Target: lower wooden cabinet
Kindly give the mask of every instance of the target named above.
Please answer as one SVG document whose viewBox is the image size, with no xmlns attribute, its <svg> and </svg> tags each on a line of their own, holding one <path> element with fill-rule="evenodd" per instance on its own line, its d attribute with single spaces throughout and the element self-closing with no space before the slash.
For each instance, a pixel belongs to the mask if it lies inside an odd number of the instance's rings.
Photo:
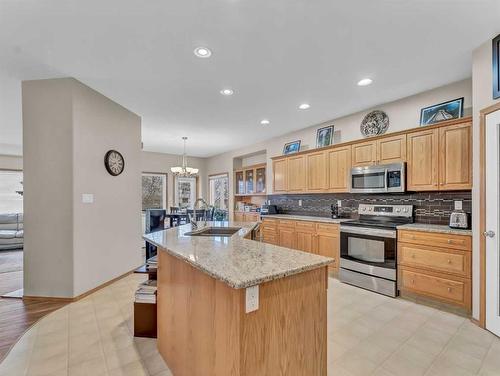
<svg viewBox="0 0 500 376">
<path fill-rule="evenodd" d="M 256 212 L 234 212 L 234 221 L 241 222 L 258 222 L 260 219 L 260 213 Z"/>
<path fill-rule="evenodd" d="M 471 277 L 472 273 L 471 266 L 471 236 L 432 233 L 428 232 L 400 230 L 398 234 L 398 257 L 399 289 L 403 294 L 407 292 L 419 296 L 460 307 L 470 313 L 472 304 L 471 299 Z"/>
<path fill-rule="evenodd" d="M 278 220 L 270 218 L 263 218 L 261 226 L 262 236 L 263 242 L 277 245 L 302 251 L 321 255 L 332 258 L 334 261 L 329 267 L 329 271 L 338 271 L 339 265 L 339 245 L 340 237 L 338 224 L 324 223 L 320 222 L 287 220 L 283 219 Z"/>
</svg>

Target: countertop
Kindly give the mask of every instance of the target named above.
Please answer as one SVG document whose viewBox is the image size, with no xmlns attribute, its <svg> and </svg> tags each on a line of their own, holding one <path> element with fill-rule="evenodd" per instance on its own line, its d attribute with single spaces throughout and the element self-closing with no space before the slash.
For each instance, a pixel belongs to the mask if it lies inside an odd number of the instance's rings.
<svg viewBox="0 0 500 376">
<path fill-rule="evenodd" d="M 450 234 L 462 235 L 471 236 L 472 232 L 471 230 L 455 229 L 451 228 L 447 225 L 440 225 L 420 223 L 413 223 L 411 224 L 402 225 L 397 227 L 398 230 L 408 230 L 419 231 L 439 233 Z"/>
<path fill-rule="evenodd" d="M 408 230 L 429 232 L 449 234 L 453 234 L 471 236 L 472 232 L 471 230 L 453 229 L 446 225 L 441 225 L 421 223 L 414 223 L 398 226 L 397 229 L 402 230 Z M 342 218 L 334 219 L 326 217 L 305 216 L 301 215 L 275 214 L 270 215 L 266 215 L 261 218 L 274 218 L 279 219 L 298 220 L 320 222 L 329 223 L 333 223 L 338 224 L 347 221 L 353 220 L 353 218 Z"/>
<path fill-rule="evenodd" d="M 258 222 L 230 222 L 207 222 L 207 227 L 239 227 L 239 231 L 230 237 L 189 236 L 185 233 L 192 231 L 191 223 L 177 227 L 144 235 L 143 238 L 175 257 L 181 259 L 212 277 L 224 282 L 234 289 L 245 288 L 268 281 L 315 269 L 330 264 L 333 260 L 329 258 L 243 238 L 257 226 Z"/>
<path fill-rule="evenodd" d="M 306 216 L 300 215 L 278 214 L 271 214 L 267 215 L 263 215 L 262 218 L 272 218 L 281 219 L 309 221 L 319 222 L 326 223 L 330 223 L 339 224 L 339 223 L 347 221 L 352 220 L 351 218 L 340 218 L 334 219 L 327 217 Z"/>
</svg>

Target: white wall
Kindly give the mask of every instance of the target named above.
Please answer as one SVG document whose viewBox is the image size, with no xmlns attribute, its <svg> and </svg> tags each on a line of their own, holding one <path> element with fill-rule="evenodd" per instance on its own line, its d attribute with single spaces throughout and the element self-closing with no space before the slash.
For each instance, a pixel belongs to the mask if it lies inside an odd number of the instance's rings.
<svg viewBox="0 0 500 376">
<path fill-rule="evenodd" d="M 473 178 L 473 190 L 472 192 L 473 212 L 472 216 L 473 222 L 473 317 L 478 320 L 479 316 L 479 309 L 480 303 L 479 299 L 480 283 L 480 255 L 479 248 L 480 236 L 479 229 L 480 209 L 479 205 L 480 199 L 480 177 L 479 173 L 480 163 L 480 141 L 479 137 L 480 129 L 480 121 L 479 114 L 481 110 L 494 104 L 500 102 L 500 100 L 493 100 L 492 95 L 492 42 L 489 40 L 473 51 L 473 169 L 474 173 Z"/>
<path fill-rule="evenodd" d="M 470 108 L 472 104 L 472 79 L 467 79 L 386 104 L 351 115 L 319 124 L 279 137 L 270 140 L 209 158 L 207 162 L 207 174 L 230 172 L 230 209 L 233 210 L 233 189 L 234 185 L 232 172 L 233 168 L 233 158 L 255 153 L 259 151 L 265 150 L 267 154 L 267 185 L 268 193 L 272 193 L 272 167 L 271 158 L 282 154 L 283 147 L 285 143 L 296 140 L 302 140 L 302 150 L 315 148 L 316 129 L 332 123 L 335 127 L 335 143 L 351 141 L 362 138 L 360 131 L 360 125 L 363 118 L 368 112 L 374 109 L 384 110 L 388 114 L 390 121 L 389 132 L 394 132 L 410 128 L 418 127 L 421 108 L 453 99 L 464 97 L 465 115 L 470 115 Z M 262 131 L 266 130 L 264 125 Z"/>
<path fill-rule="evenodd" d="M 74 297 L 135 268 L 142 263 L 140 236 L 140 226 L 141 197 L 140 132 L 141 120 L 138 116 L 72 78 L 23 82 L 23 151 L 25 194 L 24 208 L 25 220 L 24 294 L 31 296 Z M 118 149 L 125 157 L 125 170 L 119 177 L 112 177 L 105 171 L 104 156 L 108 149 Z M 81 204 L 81 193 L 94 193 L 94 204 Z"/>
</svg>

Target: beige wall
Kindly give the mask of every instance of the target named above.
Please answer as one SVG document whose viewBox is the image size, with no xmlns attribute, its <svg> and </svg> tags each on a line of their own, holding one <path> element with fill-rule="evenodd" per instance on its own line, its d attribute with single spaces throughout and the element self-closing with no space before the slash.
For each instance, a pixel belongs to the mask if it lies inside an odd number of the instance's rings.
<svg viewBox="0 0 500 376">
<path fill-rule="evenodd" d="M 73 265 L 73 141 L 71 81 L 66 79 L 57 80 L 29 81 L 22 84 L 24 181 L 24 294 L 30 296 L 72 297 L 74 292 Z"/>
<path fill-rule="evenodd" d="M 479 229 L 479 204 L 480 196 L 479 187 L 480 181 L 479 170 L 480 166 L 479 123 L 479 112 L 483 109 L 496 103 L 500 103 L 500 100 L 493 100 L 492 93 L 492 42 L 489 40 L 473 51 L 473 162 L 474 180 L 472 196 L 473 202 L 473 301 L 473 317 L 478 319 L 479 315 L 479 292 L 480 288 L 479 275 L 480 264 L 479 247 L 480 236 Z"/>
<path fill-rule="evenodd" d="M 393 132 L 411 128 L 418 127 L 421 108 L 434 104 L 457 98 L 464 97 L 465 115 L 470 114 L 472 102 L 472 79 L 467 79 L 389 103 L 361 112 L 313 126 L 253 145 L 209 158 L 207 162 L 207 174 L 222 172 L 232 172 L 233 168 L 233 158 L 253 154 L 260 151 L 265 150 L 267 155 L 267 181 L 268 193 L 272 193 L 272 166 L 270 158 L 281 154 L 285 143 L 296 140 L 302 140 L 303 150 L 315 148 L 316 129 L 329 124 L 335 124 L 335 142 L 345 142 L 362 138 L 359 127 L 364 116 L 373 109 L 380 109 L 386 112 L 390 119 L 390 126 L 388 132 Z M 230 208 L 233 209 L 233 174 L 230 173 Z"/>
<path fill-rule="evenodd" d="M 4 155 L 0 155 L 0 169 L 15 170 L 22 170 L 23 168 L 23 164 L 22 157 L 20 156 Z"/>
<path fill-rule="evenodd" d="M 143 263 L 140 238 L 141 228 L 141 118 L 97 92 L 73 79 L 73 211 L 74 295 L 79 295 L 127 272 L 137 267 Z M 111 176 L 104 167 L 103 160 L 105 153 L 111 149 L 117 149 L 125 158 L 125 168 L 123 173 L 115 177 Z M 92 193 L 94 197 L 94 204 L 82 204 L 82 193 Z"/>
<path fill-rule="evenodd" d="M 70 78 L 23 82 L 23 148 L 25 192 L 25 232 L 24 283 L 25 294 L 36 296 L 71 297 L 76 296 L 133 269 L 142 263 L 140 236 L 140 176 L 141 172 L 140 157 L 140 117 L 77 81 Z M 108 149 L 118 149 L 125 157 L 125 170 L 119 177 L 112 177 L 106 171 L 103 164 L 104 155 Z M 94 204 L 82 204 L 82 193 L 93 193 Z"/>
</svg>

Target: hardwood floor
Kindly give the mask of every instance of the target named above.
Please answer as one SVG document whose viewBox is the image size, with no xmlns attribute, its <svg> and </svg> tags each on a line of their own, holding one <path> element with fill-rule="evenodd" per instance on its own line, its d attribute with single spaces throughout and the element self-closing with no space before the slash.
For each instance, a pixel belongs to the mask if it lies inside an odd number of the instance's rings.
<svg viewBox="0 0 500 376">
<path fill-rule="evenodd" d="M 10 348 L 14 345 L 24 332 L 41 318 L 68 303 L 63 302 L 45 301 L 38 301 L 8 298 L 0 298 L 0 362 L 4 359 Z M 22 269 L 23 255 L 23 251 L 0 251 L 0 295 L 23 288 L 23 274 Z"/>
</svg>

